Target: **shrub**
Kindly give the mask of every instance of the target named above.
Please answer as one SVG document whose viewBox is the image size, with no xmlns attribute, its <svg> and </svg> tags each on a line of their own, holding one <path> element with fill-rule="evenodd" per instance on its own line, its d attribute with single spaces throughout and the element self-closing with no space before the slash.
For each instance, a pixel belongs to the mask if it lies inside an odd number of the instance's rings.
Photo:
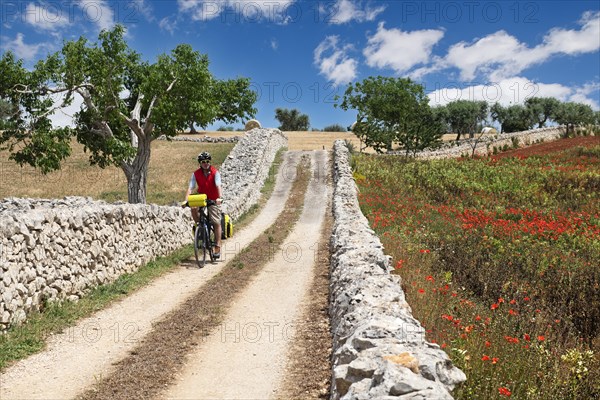
<svg viewBox="0 0 600 400">
<path fill-rule="evenodd" d="M 335 124 L 324 127 L 323 130 L 325 132 L 346 132 L 346 128 L 339 124 Z"/>
</svg>

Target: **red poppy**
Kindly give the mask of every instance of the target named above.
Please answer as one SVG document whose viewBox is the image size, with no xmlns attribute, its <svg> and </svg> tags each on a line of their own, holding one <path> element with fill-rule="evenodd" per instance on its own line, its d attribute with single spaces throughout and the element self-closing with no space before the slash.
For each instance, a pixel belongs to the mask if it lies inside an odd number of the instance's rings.
<svg viewBox="0 0 600 400">
<path fill-rule="evenodd" d="M 500 387 L 499 389 L 498 387 L 499 394 L 503 396 L 510 397 L 512 393 L 511 392 L 508 388 L 504 387 Z"/>
</svg>

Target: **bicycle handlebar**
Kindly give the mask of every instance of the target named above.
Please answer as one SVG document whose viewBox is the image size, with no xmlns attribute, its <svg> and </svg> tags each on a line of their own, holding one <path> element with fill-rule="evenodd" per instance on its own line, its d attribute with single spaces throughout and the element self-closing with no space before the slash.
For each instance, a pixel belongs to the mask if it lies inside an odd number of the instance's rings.
<svg viewBox="0 0 600 400">
<path fill-rule="evenodd" d="M 206 202 L 206 206 L 209 206 L 216 205 L 216 201 L 214 200 L 207 199 Z M 180 204 L 182 208 L 190 207 L 189 204 L 189 202 L 187 200 L 181 203 Z"/>
</svg>

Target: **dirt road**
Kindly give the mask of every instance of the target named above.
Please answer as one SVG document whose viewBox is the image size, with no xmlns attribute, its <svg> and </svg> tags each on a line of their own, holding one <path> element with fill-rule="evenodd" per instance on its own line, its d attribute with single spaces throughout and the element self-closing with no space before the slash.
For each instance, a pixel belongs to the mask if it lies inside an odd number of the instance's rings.
<svg viewBox="0 0 600 400">
<path fill-rule="evenodd" d="M 274 254 L 272 260 L 261 272 L 252 284 L 237 300 L 220 327 L 212 333 L 190 358 L 177 383 L 165 393 L 164 398 L 183 399 L 209 398 L 214 399 L 269 399 L 277 389 L 286 365 L 287 347 L 293 340 L 301 303 L 312 278 L 321 225 L 325 215 L 328 193 L 325 179 L 320 175 L 327 163 L 325 152 L 313 153 L 313 179 L 310 184 L 305 199 L 305 205 L 299 221 L 281 249 Z"/>
<path fill-rule="evenodd" d="M 187 361 L 173 387 L 167 389 L 164 396 L 176 398 L 268 398 L 277 388 L 288 356 L 287 347 L 294 337 L 294 325 L 312 275 L 314 250 L 319 241 L 319 233 L 325 211 L 329 189 L 322 175 L 327 169 L 327 152 L 310 152 L 314 174 L 306 195 L 304 212 L 281 251 L 274 252 L 272 260 L 257 277 L 247 290 L 239 294 L 221 326 L 197 347 L 197 351 L 187 357 Z M 294 180 L 289 175 L 300 158 L 301 152 L 288 152 L 278 175 L 274 192 L 257 218 L 231 240 L 224 242 L 223 261 L 200 270 L 192 263 L 185 264 L 120 302 L 86 319 L 49 341 L 47 349 L 16 364 L 0 375 L 0 399 L 63 399 L 75 397 L 115 370 L 113 365 L 128 356 L 153 328 L 153 324 L 171 310 L 177 307 L 223 269 L 224 265 L 274 222 L 284 205 Z"/>
</svg>

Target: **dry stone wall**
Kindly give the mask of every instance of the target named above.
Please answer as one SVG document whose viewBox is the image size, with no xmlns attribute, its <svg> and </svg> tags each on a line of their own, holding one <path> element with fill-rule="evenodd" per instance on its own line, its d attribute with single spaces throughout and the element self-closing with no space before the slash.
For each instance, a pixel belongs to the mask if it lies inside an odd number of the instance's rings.
<svg viewBox="0 0 600 400">
<path fill-rule="evenodd" d="M 132 272 L 156 257 L 165 255 L 191 242 L 190 228 L 191 220 L 189 211 L 179 207 L 117 203 L 113 204 L 81 197 L 68 197 L 54 200 L 9 198 L 0 201 L 0 331 L 4 331 L 12 325 L 24 321 L 29 313 L 40 308 L 44 301 L 76 300 L 93 288 L 113 281 L 123 274 Z M 278 130 L 256 129 L 247 133 L 238 143 L 222 166 L 225 206 L 234 218 L 257 201 L 278 149 L 287 145 L 287 138 Z"/>
<path fill-rule="evenodd" d="M 287 137 L 278 129 L 264 129 L 254 128 L 242 137 L 228 156 L 220 170 L 222 177 L 223 211 L 229 213 L 232 218 L 236 219 L 258 201 L 261 195 L 260 190 L 271 172 L 271 167 L 278 150 L 287 146 Z"/>
<path fill-rule="evenodd" d="M 473 147 L 475 147 L 475 154 L 481 156 L 492 155 L 495 148 L 498 152 L 506 148 L 510 149 L 516 146 L 523 147 L 540 142 L 557 140 L 565 136 L 565 126 L 557 126 L 510 133 L 501 134 L 477 139 L 469 139 L 460 141 L 458 145 L 454 142 L 450 142 L 442 148 L 432 151 L 425 151 L 417 153 L 416 157 L 428 159 L 456 158 L 466 155 L 470 156 L 473 152 Z"/>
<path fill-rule="evenodd" d="M 240 136 L 224 137 L 220 136 L 220 137 L 206 136 L 199 137 L 177 136 L 168 138 L 164 135 L 157 138 L 158 140 L 177 141 L 199 142 L 202 143 L 235 143 L 240 140 Z"/>
<path fill-rule="evenodd" d="M 400 277 L 390 274 L 392 268 L 379 239 L 360 210 L 357 198 L 357 191 L 350 167 L 348 150 L 343 141 L 339 140 L 334 143 L 334 194 L 333 203 L 334 225 L 331 240 L 332 255 L 331 262 L 330 312 L 333 338 L 333 372 L 332 399 L 452 399 L 450 392 L 457 384 L 466 380 L 465 374 L 453 365 L 445 352 L 436 344 L 426 342 L 424 329 L 413 316 L 400 285 Z"/>
</svg>

